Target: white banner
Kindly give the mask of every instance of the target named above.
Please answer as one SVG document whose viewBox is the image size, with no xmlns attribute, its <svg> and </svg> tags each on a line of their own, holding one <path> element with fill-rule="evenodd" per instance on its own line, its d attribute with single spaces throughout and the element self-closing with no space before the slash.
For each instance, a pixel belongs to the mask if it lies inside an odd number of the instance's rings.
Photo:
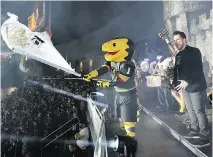
<svg viewBox="0 0 213 157">
<path fill-rule="evenodd" d="M 22 24 L 18 21 L 18 16 L 14 15 L 15 14 L 7 13 L 10 18 L 3 23 L 1 29 L 1 33 L 3 38 L 7 45 L 12 51 L 21 55 L 24 55 L 30 58 L 34 59 L 43 63 L 64 71 L 67 73 L 73 74 L 80 77 L 81 75 L 75 72 L 67 62 L 56 49 L 53 45 L 51 40 L 47 32 L 33 32 L 26 26 Z"/>
</svg>

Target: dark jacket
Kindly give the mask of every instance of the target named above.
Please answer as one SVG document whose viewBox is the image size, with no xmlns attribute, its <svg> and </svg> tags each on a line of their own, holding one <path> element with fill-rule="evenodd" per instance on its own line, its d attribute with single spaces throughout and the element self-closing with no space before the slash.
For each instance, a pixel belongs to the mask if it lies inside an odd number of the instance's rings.
<svg viewBox="0 0 213 157">
<path fill-rule="evenodd" d="M 188 84 L 187 88 L 185 89 L 187 92 L 192 93 L 205 90 L 207 87 L 207 86 L 203 70 L 202 59 L 201 53 L 199 49 L 192 47 L 191 47 L 187 45 L 185 49 L 181 51 L 177 54 L 175 59 L 174 76 L 174 80 L 173 82 L 176 87 L 178 84 L 178 80 L 185 80 Z"/>
</svg>

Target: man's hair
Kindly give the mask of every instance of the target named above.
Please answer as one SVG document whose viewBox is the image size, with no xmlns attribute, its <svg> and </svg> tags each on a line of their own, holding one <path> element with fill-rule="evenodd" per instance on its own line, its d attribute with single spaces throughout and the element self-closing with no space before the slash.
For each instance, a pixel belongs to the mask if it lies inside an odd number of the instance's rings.
<svg viewBox="0 0 213 157">
<path fill-rule="evenodd" d="M 181 38 L 186 39 L 186 36 L 184 32 L 179 31 L 175 31 L 174 33 L 173 31 L 173 36 L 178 35 L 182 36 L 181 37 Z"/>
</svg>

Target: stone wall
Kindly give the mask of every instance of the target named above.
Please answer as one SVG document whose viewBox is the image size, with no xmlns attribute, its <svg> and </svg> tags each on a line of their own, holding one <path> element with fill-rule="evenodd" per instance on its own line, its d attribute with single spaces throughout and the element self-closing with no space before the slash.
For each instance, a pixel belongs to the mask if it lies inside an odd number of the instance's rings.
<svg viewBox="0 0 213 157">
<path fill-rule="evenodd" d="M 205 9 L 211 7 L 211 2 L 205 1 L 186 1 L 180 0 L 178 1 L 164 1 L 164 20 L 166 20 L 174 16 L 184 13 L 188 12 L 192 12 Z"/>
<path fill-rule="evenodd" d="M 200 15 L 198 19 L 193 19 L 190 23 L 189 34 L 190 32 L 191 39 L 189 42 L 190 45 L 194 46 L 199 48 L 203 56 L 203 57 L 204 62 L 206 59 L 210 65 L 211 68 L 213 66 L 212 61 L 212 8 L 210 11 L 209 17 L 207 17 L 207 13 Z"/>
<path fill-rule="evenodd" d="M 211 82 L 212 82 L 212 71 L 211 69 L 213 68 L 212 51 L 212 13 L 212 9 L 208 12 L 210 12 L 210 14 L 206 13 L 199 16 L 199 17 L 192 20 L 191 19 L 189 31 L 191 38 L 190 42 L 189 40 L 189 45 L 199 48 L 202 54 L 203 58 L 203 66 L 206 79 L 208 83 Z M 210 15 L 208 18 L 207 15 Z M 209 88 L 208 91 L 210 90 Z"/>
</svg>

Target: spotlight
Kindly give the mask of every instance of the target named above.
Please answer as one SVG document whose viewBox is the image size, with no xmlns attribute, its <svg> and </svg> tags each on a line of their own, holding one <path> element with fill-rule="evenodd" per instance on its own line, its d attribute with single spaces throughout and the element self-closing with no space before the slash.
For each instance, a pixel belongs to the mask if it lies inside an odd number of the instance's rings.
<svg viewBox="0 0 213 157">
<path fill-rule="evenodd" d="M 25 73 L 30 71 L 31 70 L 31 66 L 29 61 L 23 60 L 25 61 L 21 61 L 19 67 L 22 72 L 26 72 Z"/>
<path fill-rule="evenodd" d="M 137 141 L 133 138 L 128 136 L 124 136 L 116 135 L 114 138 L 113 150 L 119 153 L 124 155 L 126 157 L 136 157 L 137 145 Z"/>
</svg>

